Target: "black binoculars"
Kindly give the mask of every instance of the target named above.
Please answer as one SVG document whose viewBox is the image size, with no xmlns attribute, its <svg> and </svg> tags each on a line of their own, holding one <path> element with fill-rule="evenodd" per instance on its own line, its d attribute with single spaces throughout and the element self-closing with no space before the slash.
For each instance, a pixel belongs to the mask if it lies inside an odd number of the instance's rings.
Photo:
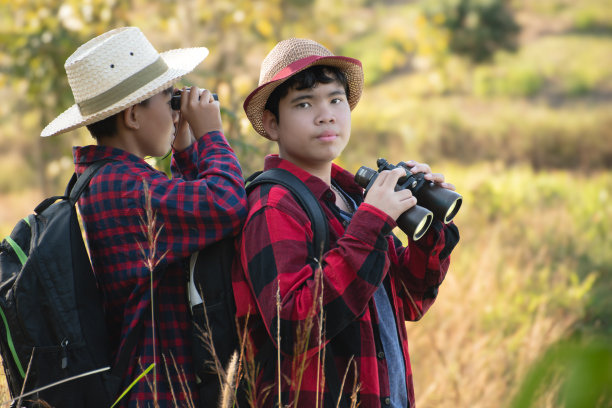
<svg viewBox="0 0 612 408">
<path fill-rule="evenodd" d="M 182 91 L 179 90 L 174 93 L 171 98 L 170 103 L 172 110 L 179 111 L 181 106 L 181 99 Z M 218 96 L 216 93 L 212 93 L 213 99 L 218 102 Z"/>
<path fill-rule="evenodd" d="M 383 158 L 377 159 L 378 171 L 372 169 L 365 166 L 360 167 L 355 176 L 356 183 L 365 189 L 366 194 L 379 173 L 385 170 L 392 170 L 398 167 L 405 169 L 406 175 L 399 178 L 394 191 L 409 189 L 417 199 L 418 204 L 401 214 L 397 221 L 397 225 L 410 238 L 416 241 L 426 233 L 435 217 L 445 223 L 449 223 L 459 211 L 462 203 L 462 196 L 454 191 L 446 189 L 424 179 L 424 173 L 411 174 L 409 165 L 403 162 L 393 165 Z"/>
</svg>

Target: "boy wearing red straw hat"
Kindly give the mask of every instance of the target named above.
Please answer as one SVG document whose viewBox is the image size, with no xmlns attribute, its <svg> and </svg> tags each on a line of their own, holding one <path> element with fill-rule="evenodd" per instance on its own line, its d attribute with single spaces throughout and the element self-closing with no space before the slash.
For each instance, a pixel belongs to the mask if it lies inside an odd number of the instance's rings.
<svg viewBox="0 0 612 408">
<path fill-rule="evenodd" d="M 193 253 L 239 231 L 246 212 L 246 200 L 242 175 L 236 156 L 223 135 L 219 106 L 209 91 L 193 88 L 182 91 L 180 111 L 173 111 L 170 104 L 174 83 L 194 69 L 209 54 L 206 48 L 187 48 L 158 53 L 137 27 L 126 27 L 105 33 L 80 46 L 66 61 L 65 67 L 76 103 L 46 127 L 40 136 L 50 136 L 86 125 L 96 141 L 95 145 L 73 148 L 76 172 L 81 175 L 89 165 L 101 160 L 108 161 L 93 178 L 79 201 L 93 268 L 102 293 L 114 364 L 128 356 L 126 372 L 113 373 L 121 378 L 120 393 L 136 380 L 128 395 L 122 398 L 117 406 L 133 407 L 198 405 L 199 400 L 192 361 L 191 318 L 188 310 L 185 260 Z M 144 157 L 165 155 L 172 148 L 172 179 L 149 165 Z M 141 223 L 146 217 L 147 197 L 146 184 L 155 225 L 160 231 L 152 245 Z M 144 379 L 138 376 L 153 363 L 157 364 L 154 379 L 151 371 Z M 151 314 L 153 305 L 155 312 L 154 331 Z"/>
<path fill-rule="evenodd" d="M 348 143 L 351 129 L 351 112 L 360 98 L 363 85 L 362 67 L 358 60 L 334 55 L 318 43 L 304 39 L 288 39 L 277 44 L 262 63 L 259 85 L 247 98 L 244 105 L 247 116 L 258 133 L 278 144 L 279 154 L 266 157 L 264 169 L 280 168 L 290 172 L 306 184 L 323 208 L 329 225 L 329 250 L 314 259 L 308 256 L 313 234 L 309 218 L 289 191 L 280 185 L 259 185 L 249 195 L 249 214 L 238 243 L 239 257 L 233 270 L 234 293 L 240 322 L 247 330 L 246 363 L 256 365 L 253 392 L 249 393 L 254 406 L 271 406 L 279 403 L 302 407 L 324 406 L 333 407 L 358 403 L 360 407 L 414 407 L 414 395 L 405 326 L 405 320 L 418 320 L 434 302 L 450 263 L 449 255 L 459 239 L 457 227 L 435 221 L 425 236 L 404 248 L 391 233 L 399 216 L 417 203 L 409 190 L 393 191 L 397 181 L 405 172 L 399 169 L 381 172 L 366 196 L 352 174 L 333 163 Z M 426 173 L 426 179 L 450 189 L 455 188 L 444 181 L 443 175 L 432 173 L 427 165 L 412 162 L 412 172 Z M 305 339 L 306 345 L 300 352 L 294 347 Z M 304 331 L 305 322 L 312 323 L 311 329 Z M 320 323 L 322 328 L 322 339 L 318 338 Z M 275 358 L 280 347 L 280 362 Z"/>
</svg>

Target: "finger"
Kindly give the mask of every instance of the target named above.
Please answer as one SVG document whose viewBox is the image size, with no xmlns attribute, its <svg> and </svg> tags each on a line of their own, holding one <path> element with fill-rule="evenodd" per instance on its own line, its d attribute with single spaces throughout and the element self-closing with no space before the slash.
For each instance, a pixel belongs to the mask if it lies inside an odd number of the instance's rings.
<svg viewBox="0 0 612 408">
<path fill-rule="evenodd" d="M 189 95 L 188 97 L 190 104 L 197 104 L 200 97 L 200 93 L 201 93 L 200 89 L 196 86 L 192 86 L 189 91 Z"/>
<path fill-rule="evenodd" d="M 413 196 L 407 197 L 408 196 L 404 196 L 397 202 L 397 206 L 405 211 L 416 205 L 417 205 L 417 198 Z"/>
<path fill-rule="evenodd" d="M 397 197 L 400 202 L 403 201 L 410 199 L 413 195 L 412 191 L 408 189 L 402 189 L 404 190 L 400 190 L 394 193 Z"/>
<path fill-rule="evenodd" d="M 413 160 L 410 160 L 403 163 L 405 164 L 410 168 L 411 168 L 418 164 L 417 162 Z"/>
<path fill-rule="evenodd" d="M 400 204 L 406 207 L 411 207 L 417 205 L 417 198 L 413 196 L 406 198 L 400 200 Z"/>
<path fill-rule="evenodd" d="M 383 186 L 389 187 L 390 188 L 394 188 L 398 181 L 400 177 L 407 175 L 405 169 L 399 167 L 390 171 L 389 170 L 386 178 L 385 178 Z"/>
<path fill-rule="evenodd" d="M 212 93 L 208 90 L 207 89 L 203 89 L 200 95 L 200 103 L 202 104 L 206 104 L 214 102 L 214 98 L 212 97 Z"/>
<path fill-rule="evenodd" d="M 188 103 L 190 92 L 190 88 L 184 87 L 183 87 L 181 91 L 181 112 L 184 112 L 184 110 Z"/>
<path fill-rule="evenodd" d="M 440 183 L 440 186 L 449 190 L 455 191 L 456 189 L 456 188 L 453 184 L 444 182 L 445 183 Z"/>
<path fill-rule="evenodd" d="M 430 166 L 424 163 L 419 163 L 412 167 L 410 171 L 414 174 L 417 173 L 424 173 L 426 174 L 431 173 L 431 169 Z"/>
<path fill-rule="evenodd" d="M 443 174 L 439 173 L 429 173 L 424 176 L 425 179 L 439 184 L 443 183 L 445 179 Z"/>
<path fill-rule="evenodd" d="M 382 171 L 377 175 L 375 180 L 372 186 L 374 187 L 374 186 L 378 187 L 383 185 L 388 175 L 389 171 Z"/>
</svg>

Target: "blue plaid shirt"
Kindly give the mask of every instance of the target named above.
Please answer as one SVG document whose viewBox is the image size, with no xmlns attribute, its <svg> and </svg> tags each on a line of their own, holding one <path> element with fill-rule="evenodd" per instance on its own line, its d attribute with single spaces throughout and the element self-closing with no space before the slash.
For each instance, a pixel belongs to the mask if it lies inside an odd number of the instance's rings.
<svg viewBox="0 0 612 408">
<path fill-rule="evenodd" d="M 124 347 L 128 333 L 144 325 L 143 334 L 130 354 L 131 360 L 123 378 L 122 391 L 155 360 L 158 401 L 160 406 L 174 406 L 174 398 L 183 407 L 183 401 L 191 399 L 197 404 L 198 400 L 191 354 L 191 324 L 186 295 L 186 277 L 183 261 L 191 254 L 214 242 L 238 232 L 247 213 L 246 200 L 241 169 L 234 153 L 221 132 L 210 132 L 182 152 L 175 152 L 172 161 L 172 180 L 138 157 L 119 149 L 101 146 L 74 147 L 73 151 L 77 174 L 81 173 L 92 163 L 102 159 L 111 159 L 95 176 L 79 202 L 94 271 L 103 296 L 113 357 Z M 145 264 L 141 246 L 150 254 L 147 238 L 141 226 L 145 207 L 144 182 L 148 185 L 157 228 L 161 230 L 155 248 L 155 259 L 162 259 L 152 273 Z M 152 370 L 145 379 L 141 379 L 120 406 L 141 407 L 152 406 Z M 151 309 L 151 285 L 154 290 L 155 320 L 155 342 L 153 336 Z M 187 386 L 191 396 L 182 390 Z"/>
</svg>

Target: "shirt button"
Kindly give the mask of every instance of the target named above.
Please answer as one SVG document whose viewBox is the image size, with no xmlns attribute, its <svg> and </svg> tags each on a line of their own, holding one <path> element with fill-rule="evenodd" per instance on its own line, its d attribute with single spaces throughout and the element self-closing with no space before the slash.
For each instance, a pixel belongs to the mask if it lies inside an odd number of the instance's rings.
<svg viewBox="0 0 612 408">
<path fill-rule="evenodd" d="M 385 357 L 385 353 L 383 351 L 379 351 L 377 354 L 377 357 L 380 359 L 384 359 Z"/>
<path fill-rule="evenodd" d="M 389 397 L 386 397 L 384 401 L 385 406 L 386 405 L 390 405 L 391 401 Z"/>
</svg>

